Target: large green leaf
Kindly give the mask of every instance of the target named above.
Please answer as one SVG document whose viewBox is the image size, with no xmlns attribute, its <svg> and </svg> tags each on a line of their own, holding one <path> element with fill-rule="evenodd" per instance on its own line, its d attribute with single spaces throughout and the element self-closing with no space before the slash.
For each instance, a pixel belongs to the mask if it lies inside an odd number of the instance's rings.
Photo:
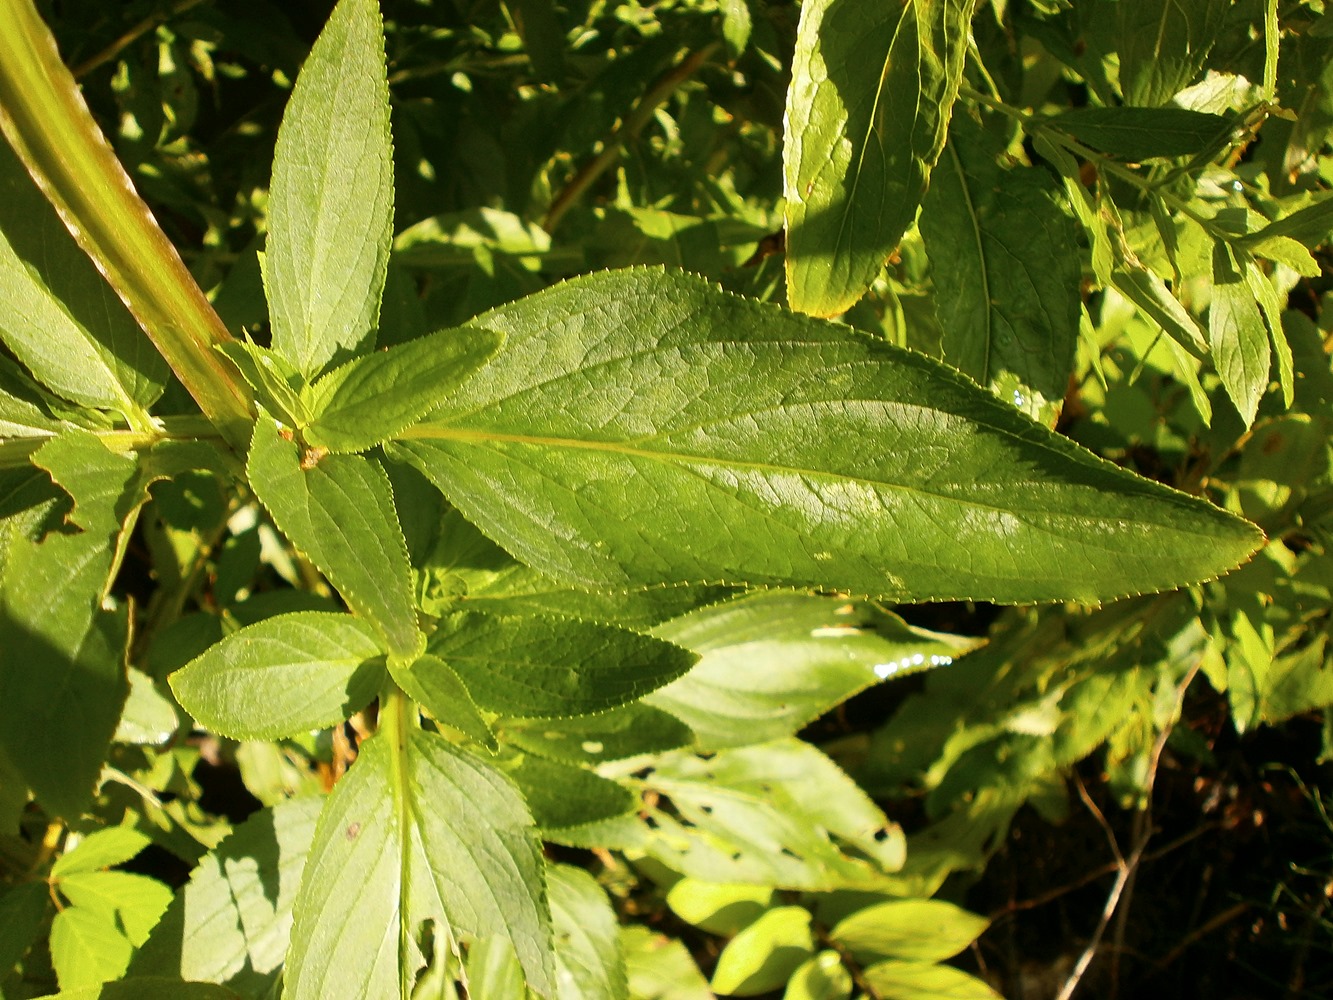
<svg viewBox="0 0 1333 1000">
<path fill-rule="evenodd" d="M 421 641 L 417 626 L 406 545 L 396 516 L 390 484 L 381 466 L 372 458 L 354 455 L 328 455 L 314 465 L 298 456 L 297 444 L 284 438 L 272 419 L 262 414 L 256 424 L 247 465 L 249 483 L 286 536 L 326 575 L 351 608 L 377 626 L 390 652 L 410 656 L 420 653 Z"/>
<path fill-rule="evenodd" d="M 358 618 L 338 613 L 299 612 L 270 618 L 233 633 L 170 676 L 172 689 L 186 710 L 209 730 L 237 739 L 272 739 L 338 724 L 370 702 L 384 679 L 383 657 L 373 627 Z"/>
<path fill-rule="evenodd" d="M 292 910 L 323 799 L 307 798 L 288 802 L 254 814 L 202 860 L 129 967 L 133 976 L 170 976 L 224 985 L 247 997 L 264 996 L 280 975 L 289 944 Z"/>
<path fill-rule="evenodd" d="M 849 330 L 720 292 L 698 279 L 648 269 L 580 278 L 484 315 L 479 325 L 507 333 L 506 350 L 427 421 L 410 429 L 390 451 L 424 471 L 460 511 L 516 556 L 545 573 L 597 588 L 699 580 L 818 587 L 911 600 L 968 598 L 1007 602 L 1071 599 L 1093 601 L 1179 586 L 1224 572 L 1255 550 L 1257 530 L 1212 506 L 1115 468 L 1034 423 L 947 367 Z"/>
<path fill-rule="evenodd" d="M 429 650 L 457 672 L 480 707 L 514 716 L 567 717 L 604 711 L 630 702 L 682 675 L 697 659 L 691 652 L 666 641 L 609 625 L 541 616 L 503 617 L 476 612 L 459 612 L 441 619 L 429 642 Z"/>
<path fill-rule="evenodd" d="M 898 675 L 945 664 L 977 645 L 977 641 L 911 628 L 895 616 L 870 605 L 804 594 L 768 593 L 702 609 L 658 626 L 653 633 L 702 654 L 699 663 L 686 675 L 648 696 L 649 703 L 683 720 L 695 733 L 700 746 L 711 749 L 755 744 L 795 734 L 804 725 L 867 687 Z"/>
<path fill-rule="evenodd" d="M 1065 112 L 1045 120 L 1045 125 L 1056 129 L 1097 150 L 1135 161 L 1164 157 L 1192 156 L 1225 138 L 1235 125 L 1226 117 L 1176 107 L 1158 108 L 1083 108 Z"/>
<path fill-rule="evenodd" d="M 504 720 L 501 725 L 505 741 L 551 759 L 590 764 L 622 759 L 648 753 L 658 753 L 687 745 L 693 740 L 690 728 L 671 714 L 643 703 L 637 702 L 605 712 L 566 719 L 522 719 Z"/>
<path fill-rule="evenodd" d="M 127 635 L 127 609 L 103 610 L 103 597 L 115 558 L 116 541 L 131 510 L 136 464 L 133 458 L 109 452 L 92 434 L 71 430 L 44 445 L 34 457 L 75 499 L 65 530 L 52 530 L 42 538 L 40 517 L 26 514 L 0 522 L 0 743 L 42 803 L 52 813 L 72 819 L 79 815 L 90 799 L 128 691 L 124 660 Z"/>
<path fill-rule="evenodd" d="M 923 205 L 919 227 L 930 259 L 936 312 L 943 330 L 944 358 L 986 387 L 1007 372 L 1046 400 L 1061 401 L 1067 390 L 1079 333 L 1081 264 L 1077 226 L 1060 203 L 1058 184 L 1046 170 L 1030 167 L 1000 168 L 1001 144 L 964 115 L 953 121 L 949 142 L 932 175 L 931 187 Z"/>
<path fill-rule="evenodd" d="M 0 290 L 0 339 L 37 380 L 57 394 L 74 402 L 135 415 L 159 396 L 167 376 L 166 364 L 86 255 L 80 249 L 6 143 L 0 141 Z"/>
<path fill-rule="evenodd" d="M 334 451 L 361 451 L 376 445 L 403 430 L 441 403 L 459 384 L 487 362 L 500 346 L 503 336 L 483 329 L 461 328 L 444 331 L 354 359 L 327 373 L 309 391 L 314 420 L 302 432 L 307 443 Z"/>
<path fill-rule="evenodd" d="M 273 330 L 273 346 L 308 378 L 373 342 L 391 242 L 393 210 L 393 176 L 389 102 L 380 12 L 377 0 L 340 0 L 302 68 L 278 133 L 269 201 L 269 232 L 263 271 Z"/>
<path fill-rule="evenodd" d="M 364 743 L 355 765 L 335 788 L 320 818 L 296 908 L 284 995 L 292 1000 L 321 1000 L 329 996 L 403 997 L 424 960 L 420 948 L 423 930 L 433 923 L 436 956 L 445 955 L 453 942 L 498 936 L 511 940 L 530 986 L 540 994 L 551 995 L 554 985 L 551 929 L 544 882 L 544 865 L 532 821 L 516 790 L 498 771 L 433 734 L 412 729 L 395 743 L 392 729 Z"/>
<path fill-rule="evenodd" d="M 943 144 L 962 73 L 974 0 L 906 0 L 890 4 L 875 0 L 811 0 L 802 6 L 785 119 L 784 190 L 786 201 L 788 300 L 797 311 L 829 317 L 847 310 L 868 289 L 912 222 Z"/>
</svg>

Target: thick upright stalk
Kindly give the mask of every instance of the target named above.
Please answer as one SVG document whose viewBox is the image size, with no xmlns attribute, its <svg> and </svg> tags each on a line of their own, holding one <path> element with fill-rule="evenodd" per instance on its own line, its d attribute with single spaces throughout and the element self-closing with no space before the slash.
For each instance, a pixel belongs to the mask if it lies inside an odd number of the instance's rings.
<svg viewBox="0 0 1333 1000">
<path fill-rule="evenodd" d="M 0 0 L 0 128 L 70 231 L 116 291 L 205 414 L 233 446 L 243 447 L 251 414 L 252 393 L 228 361 L 212 348 L 232 338 L 134 187 L 90 113 L 73 78 L 60 59 L 52 35 L 29 0 Z"/>
</svg>

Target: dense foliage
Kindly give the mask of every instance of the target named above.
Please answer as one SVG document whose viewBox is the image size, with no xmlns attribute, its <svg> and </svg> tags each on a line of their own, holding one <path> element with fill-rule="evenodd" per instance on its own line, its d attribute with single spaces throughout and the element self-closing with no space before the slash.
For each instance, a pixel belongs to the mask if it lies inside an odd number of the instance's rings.
<svg viewBox="0 0 1333 1000">
<path fill-rule="evenodd" d="M 1328 625 L 1333 600 L 1329 239 L 1333 234 L 1333 12 L 1320 0 L 877 0 L 451 3 L 0 0 L 0 600 L 0 997 L 585 997 L 992 998 L 1247 988 L 1318 996 L 1333 986 L 1333 829 L 1322 779 L 1333 750 Z"/>
</svg>

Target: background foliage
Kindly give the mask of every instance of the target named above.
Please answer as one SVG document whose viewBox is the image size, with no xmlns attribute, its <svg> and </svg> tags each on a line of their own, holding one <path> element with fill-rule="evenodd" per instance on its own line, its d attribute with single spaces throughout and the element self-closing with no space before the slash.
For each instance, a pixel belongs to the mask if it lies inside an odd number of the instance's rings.
<svg viewBox="0 0 1333 1000">
<path fill-rule="evenodd" d="M 5 145 L 0 225 L 8 241 L 0 361 L 0 482 L 0 988 L 5 996 L 262 997 L 292 995 L 331 995 L 339 933 L 388 924 L 400 883 L 433 884 L 441 902 L 420 899 L 419 996 L 450 995 L 445 924 L 516 872 L 548 894 L 495 900 L 510 935 L 478 935 L 465 954 L 470 995 L 892 997 L 1032 997 L 1170 989 L 1181 995 L 1324 995 L 1333 984 L 1333 827 L 1326 812 L 1333 681 L 1327 653 L 1331 574 L 1329 235 L 1333 234 L 1333 15 L 1320 0 L 869 2 L 383 2 L 390 122 L 372 96 L 344 108 L 351 133 L 279 124 L 331 3 L 74 1 L 39 5 L 115 152 L 232 334 L 231 357 L 270 411 L 329 454 L 303 476 L 297 447 L 261 416 L 244 474 L 185 433 L 126 459 L 104 443 L 197 410 L 72 243 Z M 389 473 L 360 453 L 434 412 L 427 387 L 387 411 L 376 387 L 484 371 L 453 399 L 455 435 L 523 429 L 498 403 L 582 300 L 641 319 L 643 350 L 672 336 L 704 353 L 710 328 L 755 318 L 833 339 L 806 319 L 718 301 L 676 269 L 948 362 L 994 393 L 995 422 L 1019 429 L 1018 410 L 1120 466 L 1244 516 L 1267 534 L 1258 554 L 1229 575 L 1174 591 L 1223 568 L 1176 541 L 1154 570 L 1090 531 L 999 600 L 1087 599 L 1032 608 L 959 601 L 913 606 L 892 599 L 976 597 L 938 572 L 875 601 L 813 591 L 638 587 L 589 527 L 567 551 L 438 485 L 459 472 L 517 478 L 513 457 L 458 460 L 429 440 L 389 443 Z M 301 158 L 325 141 L 337 152 L 390 126 L 394 145 L 359 216 L 304 244 Z M 430 809 L 400 811 L 395 757 L 370 735 L 387 673 L 449 731 L 500 751 L 495 769 L 418 731 L 410 783 Z M 377 346 L 299 397 L 291 387 L 353 356 L 374 318 L 357 312 L 334 333 L 319 295 L 300 293 L 310 258 L 384 285 Z M 892 465 L 957 447 L 850 422 L 812 426 L 810 450 Z M 55 360 L 41 340 L 71 317 L 21 296 L 36 251 L 74 322 L 103 331 Z M 481 826 L 508 850 L 428 879 L 390 862 L 424 857 Z M 663 368 L 584 387 L 588 405 L 618 389 L 643 402 L 688 376 Z M 397 508 L 399 545 L 327 531 L 360 510 Z M 908 536 L 931 564 L 930 528 L 945 508 L 874 539 L 877 552 Z M 791 368 L 761 386 L 734 356 L 716 381 L 782 398 Z M 597 278 L 518 303 L 566 278 L 631 265 L 666 265 L 600 288 Z M 670 579 L 709 579 L 690 551 L 658 546 Z M 849 541 L 829 590 L 869 592 Z M 64 664 L 57 700 L 20 682 L 36 664 Z M 544 404 L 554 422 L 585 372 L 572 363 Z M 362 70 L 354 41 L 310 93 Z M 1105 517 L 1108 526 L 1168 496 L 1145 487 Z M 755 559 L 748 583 L 819 572 Z M 618 472 L 577 461 L 551 467 L 615 485 Z M 297 901 L 308 855 L 333 870 Z M 414 608 L 440 619 L 422 657 Z M 542 830 L 542 850 L 519 821 L 526 808 Z M 259 675 L 280 668 L 287 702 Z M 1108 491 L 1127 482 L 1088 464 Z"/>
</svg>

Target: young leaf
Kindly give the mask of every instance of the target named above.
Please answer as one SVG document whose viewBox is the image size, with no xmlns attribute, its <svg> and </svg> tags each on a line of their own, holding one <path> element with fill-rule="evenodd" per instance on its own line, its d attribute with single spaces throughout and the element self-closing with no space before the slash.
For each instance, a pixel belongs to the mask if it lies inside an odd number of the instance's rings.
<svg viewBox="0 0 1333 1000">
<path fill-rule="evenodd" d="M 465 327 L 443 331 L 352 360 L 327 373 L 312 386 L 309 396 L 314 419 L 302 432 L 308 444 L 335 452 L 361 452 L 394 436 L 440 404 L 456 387 L 482 367 L 499 349 L 504 337 L 490 331 Z"/>
<path fill-rule="evenodd" d="M 48 886 L 39 881 L 18 883 L 6 889 L 0 896 L 0 970 L 9 971 L 19 962 L 37 937 L 51 903 Z"/>
<path fill-rule="evenodd" d="M 183 707 L 208 730 L 237 739 L 273 739 L 340 723 L 373 700 L 384 678 L 383 656 L 374 629 L 368 623 L 343 613 L 298 612 L 267 619 L 230 635 L 170 676 L 171 687 Z"/>
<path fill-rule="evenodd" d="M 134 947 L 143 944 L 172 898 L 171 889 L 154 878 L 121 871 L 77 872 L 59 880 L 58 889 L 73 906 L 101 914 L 111 924 L 119 929 Z"/>
<path fill-rule="evenodd" d="M 331 454 L 307 469 L 298 455 L 296 444 L 283 438 L 273 420 L 262 414 L 256 424 L 247 465 L 248 481 L 281 530 L 329 579 L 351 608 L 377 626 L 389 652 L 413 657 L 421 651 L 406 546 L 394 507 L 390 484 L 382 468 L 370 457 Z"/>
<path fill-rule="evenodd" d="M 649 703 L 674 715 L 693 729 L 700 746 L 709 749 L 756 744 L 794 734 L 810 721 L 864 689 L 896 675 L 946 664 L 975 647 L 976 641 L 912 628 L 893 615 L 872 606 L 812 595 L 771 593 L 704 608 L 658 626 L 653 633 L 699 653 L 702 659 L 687 674 L 648 696 Z"/>
<path fill-rule="evenodd" d="M 647 269 L 580 278 L 484 315 L 480 325 L 507 333 L 506 348 L 487 371 L 389 449 L 422 470 L 461 512 L 507 549 L 539 570 L 586 586 L 611 588 L 700 580 L 823 588 L 909 600 L 964 598 L 1009 602 L 1076 599 L 1087 602 L 1178 586 L 1224 572 L 1252 552 L 1260 539 L 1253 527 L 1207 504 L 1122 471 L 1037 425 L 949 368 L 849 330 L 720 292 L 695 278 Z"/>
<path fill-rule="evenodd" d="M 888 4 L 872 0 L 813 0 L 802 6 L 785 119 L 784 188 L 786 203 L 788 300 L 794 310 L 823 317 L 848 310 L 868 289 L 912 222 L 942 146 L 961 79 L 973 0 L 910 0 Z"/>
<path fill-rule="evenodd" d="M 355 765 L 337 785 L 321 813 L 295 912 L 284 994 L 292 1000 L 316 1000 L 336 996 L 398 997 L 422 963 L 418 937 L 426 922 L 441 922 L 448 934 L 434 937 L 437 954 L 455 942 L 495 935 L 511 940 L 531 989 L 550 995 L 554 986 L 551 930 L 544 883 L 544 865 L 530 815 L 514 787 L 496 770 L 433 734 L 412 729 L 397 745 L 383 732 L 363 744 Z"/>
<path fill-rule="evenodd" d="M 147 835 L 131 827 L 115 826 L 93 832 L 85 837 L 72 849 L 61 855 L 52 866 L 51 877 L 57 879 L 80 872 L 93 872 L 120 864 L 131 859 L 152 842 Z"/>
<path fill-rule="evenodd" d="M 942 345 L 945 359 L 986 387 L 1006 371 L 1047 400 L 1062 400 L 1067 390 L 1079 330 L 1081 264 L 1076 225 L 1060 204 L 1057 184 L 1045 170 L 1018 166 L 1004 171 L 997 163 L 1002 145 L 964 115 L 954 119 L 946 148 L 932 175 L 931 187 L 922 207 L 920 228 L 930 260 L 936 312 L 944 332 Z"/>
<path fill-rule="evenodd" d="M 591 875 L 579 868 L 562 864 L 552 864 L 546 869 L 554 934 L 558 1000 L 619 1000 L 628 995 L 625 962 L 620 946 L 616 916 L 606 894 Z"/>
<path fill-rule="evenodd" d="M 305 797 L 260 811 L 242 824 L 203 859 L 130 965 L 133 976 L 170 976 L 224 985 L 247 997 L 265 996 L 280 974 L 288 948 L 292 910 L 323 799 Z"/>
<path fill-rule="evenodd" d="M 626 704 L 682 675 L 697 660 L 694 654 L 672 643 L 613 626 L 575 620 L 533 616 L 502 617 L 476 612 L 458 612 L 441 619 L 429 642 L 428 650 L 455 670 L 481 707 L 514 716 L 563 717 L 591 714 Z"/>
<path fill-rule="evenodd" d="M 160 396 L 168 372 L 164 361 L 74 240 L 6 143 L 0 141 L 0 288 L 0 339 L 37 380 L 57 394 L 76 403 L 113 410 L 129 417 L 135 416 Z"/>
<path fill-rule="evenodd" d="M 1219 242 L 1213 249 L 1213 284 L 1208 316 L 1209 339 L 1215 365 L 1225 387 L 1247 428 L 1254 422 L 1260 400 L 1268 386 L 1271 362 L 1268 332 L 1253 293 L 1230 249 Z"/>
<path fill-rule="evenodd" d="M 288 426 L 302 427 L 309 422 L 309 412 L 300 391 L 305 382 L 304 377 L 278 352 L 247 341 L 237 340 L 216 348 L 230 360 L 255 392 L 258 405 L 280 416 Z"/>
<path fill-rule="evenodd" d="M 269 237 L 263 261 L 264 283 L 270 307 L 274 348 L 310 379 L 330 364 L 368 347 L 374 340 L 392 235 L 393 181 L 389 102 L 380 11 L 376 0 L 340 0 L 302 67 L 278 133 L 269 205 Z"/>
</svg>

